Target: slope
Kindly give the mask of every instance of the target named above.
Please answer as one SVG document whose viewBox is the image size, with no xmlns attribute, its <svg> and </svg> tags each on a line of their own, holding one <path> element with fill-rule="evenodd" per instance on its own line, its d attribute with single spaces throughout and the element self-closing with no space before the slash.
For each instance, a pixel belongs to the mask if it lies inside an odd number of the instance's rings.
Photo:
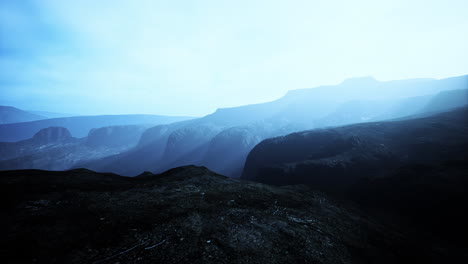
<svg viewBox="0 0 468 264">
<path fill-rule="evenodd" d="M 187 166 L 173 169 L 158 175 L 147 173 L 135 178 L 127 178 L 112 174 L 97 173 L 83 169 L 61 172 L 35 171 L 14 171 L 0 172 L 0 192 L 3 196 L 0 202 L 4 214 L 0 219 L 0 227 L 5 235 L 0 238 L 1 255 L 12 263 L 233 263 L 411 263 L 417 260 L 438 263 L 447 259 L 417 238 L 408 237 L 389 225 L 381 225 L 352 207 L 344 205 L 322 194 L 301 186 L 282 188 L 230 179 L 212 172 L 202 167 Z"/>
</svg>

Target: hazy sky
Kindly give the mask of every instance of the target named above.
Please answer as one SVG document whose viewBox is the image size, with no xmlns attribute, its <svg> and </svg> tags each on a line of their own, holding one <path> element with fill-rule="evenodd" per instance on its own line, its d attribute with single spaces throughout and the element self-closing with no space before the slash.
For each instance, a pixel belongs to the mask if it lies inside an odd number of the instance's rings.
<svg viewBox="0 0 468 264">
<path fill-rule="evenodd" d="M 468 74 L 468 0 L 403 0 L 391 1 L 365 0 L 340 1 L 332 0 L 317 1 L 191 0 L 127 0 L 75 0 L 71 1 L 57 0 L 0 0 L 0 105 L 11 105 L 24 109 L 90 114 L 149 113 L 171 115 L 205 115 L 219 108 L 268 101 L 282 96 L 289 90 L 338 83 L 350 77 L 371 75 L 380 80 L 426 77 L 440 78 Z"/>
</svg>

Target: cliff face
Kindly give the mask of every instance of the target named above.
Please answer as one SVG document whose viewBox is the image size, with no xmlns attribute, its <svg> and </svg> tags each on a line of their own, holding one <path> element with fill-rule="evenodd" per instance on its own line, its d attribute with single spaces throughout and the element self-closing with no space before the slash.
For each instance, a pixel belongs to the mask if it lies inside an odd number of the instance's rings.
<svg viewBox="0 0 468 264">
<path fill-rule="evenodd" d="M 147 128 L 147 126 L 129 125 L 127 126 L 111 126 L 93 129 L 89 133 L 86 142 L 88 146 L 98 147 L 102 146 L 113 147 L 131 147 L 136 146 L 140 138 L 143 133 Z"/>
<path fill-rule="evenodd" d="M 72 137 L 70 133 L 67 128 L 61 127 L 48 127 L 50 128 L 46 128 L 42 129 L 33 136 L 32 140 L 35 144 L 42 145 L 47 145 L 45 144 L 64 142 L 69 140 L 73 138 Z"/>
</svg>

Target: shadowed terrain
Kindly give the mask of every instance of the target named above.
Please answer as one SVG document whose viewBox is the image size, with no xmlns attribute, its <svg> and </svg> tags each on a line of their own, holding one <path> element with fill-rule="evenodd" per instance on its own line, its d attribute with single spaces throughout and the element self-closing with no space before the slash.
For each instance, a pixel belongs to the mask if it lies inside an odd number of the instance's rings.
<svg viewBox="0 0 468 264">
<path fill-rule="evenodd" d="M 266 140 L 257 145 L 250 153 L 245 166 L 242 178 L 259 182 L 279 185 L 306 184 L 316 189 L 359 203 L 367 211 L 385 221 L 399 223 L 414 231 L 423 232 L 436 241 L 451 244 L 452 254 L 466 256 L 466 238 L 468 234 L 466 213 L 468 201 L 468 165 L 468 108 L 461 108 L 456 110 L 430 116 L 386 122 L 374 122 L 331 128 L 306 131 Z"/>
<path fill-rule="evenodd" d="M 0 223 L 2 235 L 0 242 L 2 259 L 10 263 L 390 263 L 439 262 L 447 257 L 442 252 L 414 237 L 409 237 L 391 225 L 383 225 L 354 208 L 304 186 L 277 187 L 232 179 L 214 173 L 203 167 L 187 166 L 173 169 L 158 175 L 146 173 L 132 179 L 112 174 L 97 173 L 83 169 L 60 172 L 32 170 L 6 171 L 0 173 L 1 212 Z"/>
</svg>

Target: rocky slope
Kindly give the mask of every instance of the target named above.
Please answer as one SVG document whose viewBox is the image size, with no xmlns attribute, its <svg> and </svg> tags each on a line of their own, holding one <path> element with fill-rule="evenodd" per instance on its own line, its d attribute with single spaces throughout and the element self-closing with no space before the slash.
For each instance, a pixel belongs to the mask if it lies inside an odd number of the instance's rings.
<svg viewBox="0 0 468 264">
<path fill-rule="evenodd" d="M 242 178 L 259 182 L 279 185 L 306 184 L 317 190 L 324 191 L 359 203 L 371 213 L 389 221 L 404 222 L 413 230 L 429 230 L 436 239 L 465 249 L 468 245 L 465 238 L 468 234 L 468 229 L 465 224 L 468 218 L 465 214 L 468 202 L 468 176 L 468 107 L 426 117 L 395 121 L 366 123 L 339 127 L 306 131 L 266 140 L 257 145 L 250 153 L 247 159 Z"/>
<path fill-rule="evenodd" d="M 468 142 L 468 108 L 462 108 L 453 111 L 422 118 L 408 119 L 400 121 L 372 122 L 333 128 L 319 129 L 295 133 L 285 136 L 265 140 L 256 146 L 250 153 L 247 159 L 242 178 L 257 181 L 276 184 L 310 184 L 328 186 L 332 189 L 347 188 L 362 178 L 377 177 L 383 177 L 405 164 L 430 164 L 438 163 L 448 160 L 456 160 L 466 158 Z"/>
<path fill-rule="evenodd" d="M 358 210 L 304 186 L 288 187 L 276 187 L 231 179 L 214 173 L 202 167 L 187 166 L 170 170 L 158 175 L 147 173 L 135 178 L 121 177 L 117 175 L 97 173 L 82 169 L 60 172 L 30 170 L 0 172 L 1 215 L 0 220 L 0 250 L 3 260 L 9 263 L 416 263 L 442 263 L 451 259 L 445 252 L 417 236 L 409 236 L 398 227 L 379 223 Z"/>
</svg>

